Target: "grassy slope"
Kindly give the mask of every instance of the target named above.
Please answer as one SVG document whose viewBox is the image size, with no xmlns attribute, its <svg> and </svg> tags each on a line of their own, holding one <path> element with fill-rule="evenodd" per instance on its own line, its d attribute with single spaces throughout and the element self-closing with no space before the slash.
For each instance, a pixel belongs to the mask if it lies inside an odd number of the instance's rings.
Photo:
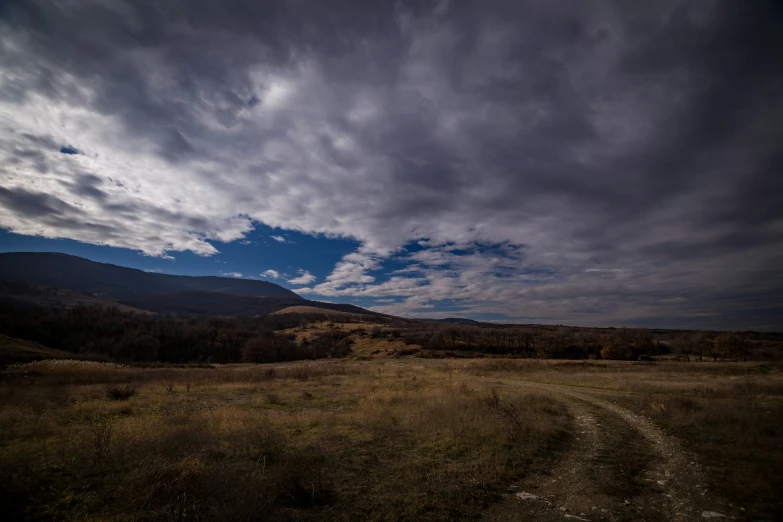
<svg viewBox="0 0 783 522">
<path fill-rule="evenodd" d="M 320 308 L 312 306 L 296 305 L 298 306 L 290 306 L 272 313 L 273 315 L 292 314 L 312 314 L 323 315 L 323 316 L 333 320 L 344 320 L 349 321 L 354 318 L 358 317 L 358 314 L 353 314 L 325 308 Z"/>
<path fill-rule="evenodd" d="M 279 335 L 292 335 L 299 345 L 305 340 L 311 341 L 321 335 L 327 334 L 335 329 L 350 333 L 351 347 L 354 357 L 365 358 L 386 357 L 404 353 L 419 348 L 415 345 L 407 346 L 401 339 L 385 337 L 373 338 L 370 334 L 373 329 L 382 329 L 386 325 L 379 323 L 369 323 L 351 322 L 349 317 L 342 317 L 343 322 L 334 322 L 334 328 L 323 322 L 310 323 L 307 327 L 297 327 L 279 331 Z"/>
<path fill-rule="evenodd" d="M 52 349 L 35 342 L 15 338 L 0 334 L 0 366 L 16 363 L 23 363 L 46 359 L 56 359 L 73 357 L 73 355 L 63 351 Z"/>
</svg>

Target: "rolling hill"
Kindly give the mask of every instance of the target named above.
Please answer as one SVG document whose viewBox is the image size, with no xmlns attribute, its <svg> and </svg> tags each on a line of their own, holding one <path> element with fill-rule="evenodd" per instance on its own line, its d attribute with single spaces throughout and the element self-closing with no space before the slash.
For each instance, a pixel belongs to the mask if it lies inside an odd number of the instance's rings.
<svg viewBox="0 0 783 522">
<path fill-rule="evenodd" d="M 198 277 L 152 273 L 116 265 L 95 262 L 80 257 L 58 253 L 33 253 L 22 252 L 0 254 L 0 279 L 30 283 L 49 287 L 66 288 L 90 295 L 107 295 L 119 300 L 132 299 L 139 296 L 171 294 L 179 292 L 195 291 L 225 293 L 240 296 L 273 297 L 297 300 L 302 298 L 293 292 L 271 282 L 210 276 Z"/>
<path fill-rule="evenodd" d="M 376 315 L 374 313 L 352 305 L 325 303 L 307 300 L 293 292 L 276 284 L 264 281 L 209 276 L 199 277 L 152 273 L 121 266 L 96 262 L 76 256 L 58 253 L 22 253 L 0 253 L 0 296 L 8 298 L 47 305 L 95 304 L 128 307 L 138 311 L 187 315 L 264 315 L 287 307 L 300 305 L 351 313 Z"/>
<path fill-rule="evenodd" d="M 38 360 L 51 359 L 72 358 L 73 354 L 59 350 L 49 348 L 33 341 L 15 338 L 0 334 L 0 367 L 8 364 L 29 362 Z"/>
</svg>

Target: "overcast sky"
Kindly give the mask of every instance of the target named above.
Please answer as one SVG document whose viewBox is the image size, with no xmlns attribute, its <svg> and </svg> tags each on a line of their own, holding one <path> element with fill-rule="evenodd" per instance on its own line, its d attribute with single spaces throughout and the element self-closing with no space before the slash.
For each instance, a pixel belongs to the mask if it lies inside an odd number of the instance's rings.
<svg viewBox="0 0 783 522">
<path fill-rule="evenodd" d="M 194 254 L 223 262 L 226 275 L 273 279 L 312 299 L 352 301 L 389 313 L 421 317 L 456 316 L 543 323 L 783 329 L 783 13 L 775 1 L 456 1 L 452 2 L 330 1 L 33 1 L 0 3 L 0 226 L 14 235 L 59 238 L 141 252 L 181 274 Z M 295 247 L 297 237 L 310 237 L 308 251 Z M 345 248 L 335 260 L 333 241 Z M 285 260 L 286 247 L 298 257 Z"/>
</svg>

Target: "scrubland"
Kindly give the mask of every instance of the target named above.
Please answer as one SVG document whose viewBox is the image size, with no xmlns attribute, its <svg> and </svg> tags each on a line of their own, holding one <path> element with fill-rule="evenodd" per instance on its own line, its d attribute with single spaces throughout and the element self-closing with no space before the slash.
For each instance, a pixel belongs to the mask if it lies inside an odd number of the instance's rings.
<svg viewBox="0 0 783 522">
<path fill-rule="evenodd" d="M 419 365 L 327 361 L 292 365 L 225 366 L 216 368 L 140 368 L 84 361 L 42 361 L 12 368 L 13 377 L 1 384 L 0 478 L 4 503 L 13 519 L 92 520 L 440 520 L 471 518 L 497 499 L 508 483 L 555 449 L 567 438 L 568 419 L 564 407 L 546 393 L 499 394 L 483 384 Z M 115 400 L 117 389 L 135 390 L 126 400 Z"/>
<path fill-rule="evenodd" d="M 779 367 L 755 363 L 655 363 L 546 361 L 511 359 L 457 360 L 375 359 L 368 361 L 327 360 L 286 364 L 136 367 L 89 361 L 47 360 L 10 367 L 0 385 L 0 499 L 13 520 L 473 520 L 488 507 L 504 499 L 510 484 L 529 473 L 545 470 L 567 449 L 574 436 L 574 422 L 562 397 L 551 388 L 535 389 L 538 382 L 597 393 L 649 418 L 678 439 L 706 469 L 709 488 L 742 508 L 750 519 L 773 519 L 781 513 L 783 474 L 783 381 Z M 516 388 L 501 385 L 516 382 L 527 384 Z"/>
</svg>

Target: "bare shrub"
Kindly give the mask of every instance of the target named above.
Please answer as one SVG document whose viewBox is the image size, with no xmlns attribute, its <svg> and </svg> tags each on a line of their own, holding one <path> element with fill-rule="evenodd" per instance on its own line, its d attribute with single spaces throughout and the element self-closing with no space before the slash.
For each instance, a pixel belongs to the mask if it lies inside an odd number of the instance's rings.
<svg viewBox="0 0 783 522">
<path fill-rule="evenodd" d="M 128 385 L 118 386 L 120 385 L 112 385 L 106 388 L 106 395 L 109 399 L 114 400 L 128 400 L 136 394 L 136 389 Z"/>
</svg>

